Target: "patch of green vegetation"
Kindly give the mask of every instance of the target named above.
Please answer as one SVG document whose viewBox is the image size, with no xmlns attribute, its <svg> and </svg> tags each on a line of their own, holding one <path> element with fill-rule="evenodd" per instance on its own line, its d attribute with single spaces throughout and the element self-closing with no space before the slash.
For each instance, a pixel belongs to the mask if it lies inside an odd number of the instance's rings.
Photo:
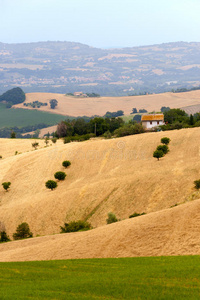
<svg viewBox="0 0 200 300">
<path fill-rule="evenodd" d="M 9 104 L 12 105 L 24 102 L 25 100 L 25 94 L 23 90 L 21 88 L 17 87 L 15 88 L 13 88 L 4 93 L 0 96 L 0 101 L 4 101 Z"/>
<path fill-rule="evenodd" d="M 44 112 L 35 110 L 17 109 L 6 109 L 4 104 L 0 104 L 0 128 L 17 126 L 18 127 L 22 127 L 30 125 L 35 125 L 40 123 L 44 123 L 49 125 L 49 126 L 57 124 L 60 121 L 66 118 L 68 117 L 66 117 L 61 115 L 48 113 L 49 112 Z"/>
<path fill-rule="evenodd" d="M 132 218 L 144 215 L 147 214 L 145 212 L 141 213 L 138 213 L 136 212 L 132 214 L 128 217 L 131 218 Z"/>
<path fill-rule="evenodd" d="M 38 101 L 32 101 L 34 102 L 27 103 L 23 103 L 24 106 L 29 107 L 29 106 L 33 108 L 40 108 L 42 106 L 47 106 L 48 104 L 47 103 L 43 103 Z"/>
<path fill-rule="evenodd" d="M 180 256 L 178 257 L 159 257 L 137 258 L 97 259 L 72 260 L 7 263 L 0 263 L 0 278 L 1 282 L 0 289 L 1 299 L 74 299 L 78 300 L 85 299 L 151 299 L 155 300 L 166 299 L 198 299 L 200 291 L 200 256 Z"/>
<path fill-rule="evenodd" d="M 121 117 L 125 123 L 127 123 L 133 119 L 133 115 L 125 115 Z"/>
</svg>

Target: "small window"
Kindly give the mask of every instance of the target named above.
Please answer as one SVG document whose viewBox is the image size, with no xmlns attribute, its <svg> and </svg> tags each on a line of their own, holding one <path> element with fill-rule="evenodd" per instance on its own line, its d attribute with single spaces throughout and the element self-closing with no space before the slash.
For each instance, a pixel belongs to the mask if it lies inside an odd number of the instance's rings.
<svg viewBox="0 0 200 300">
<path fill-rule="evenodd" d="M 157 121 L 158 126 L 159 125 L 159 121 Z"/>
<path fill-rule="evenodd" d="M 152 125 L 152 121 L 150 121 L 150 125 Z"/>
</svg>

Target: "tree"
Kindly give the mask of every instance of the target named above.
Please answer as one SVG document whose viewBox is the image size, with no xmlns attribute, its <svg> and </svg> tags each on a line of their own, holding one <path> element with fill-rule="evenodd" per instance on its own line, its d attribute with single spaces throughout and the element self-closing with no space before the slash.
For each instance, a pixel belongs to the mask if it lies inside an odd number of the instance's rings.
<svg viewBox="0 0 200 300">
<path fill-rule="evenodd" d="M 47 188 L 52 190 L 56 188 L 57 186 L 57 182 L 56 182 L 53 180 L 48 180 L 45 184 L 45 185 Z"/>
<path fill-rule="evenodd" d="M 16 233 L 13 234 L 13 238 L 14 240 L 18 240 L 27 238 L 31 238 L 33 235 L 31 231 L 30 233 L 30 230 L 29 225 L 25 222 L 23 223 L 22 223 L 19 225 L 18 226 L 16 230 Z"/>
<path fill-rule="evenodd" d="M 57 125 L 57 130 L 56 130 L 58 138 L 59 137 L 65 137 L 67 134 L 68 127 L 66 122 L 62 121 Z"/>
<path fill-rule="evenodd" d="M 4 189 L 5 189 L 7 192 L 10 187 L 11 183 L 12 182 L 3 182 L 2 184 Z"/>
<path fill-rule="evenodd" d="M 5 101 L 7 103 L 11 103 L 12 105 L 21 103 L 25 101 L 25 94 L 21 88 L 17 87 L 18 88 L 14 88 L 10 90 L 9 90 L 0 96 L 0 102 Z"/>
<path fill-rule="evenodd" d="M 57 107 L 58 101 L 56 99 L 52 99 L 49 101 L 51 109 L 55 109 L 56 105 Z"/>
<path fill-rule="evenodd" d="M 10 241 L 10 239 L 6 232 L 6 230 L 5 232 L 4 230 L 0 232 L 0 243 L 6 242 Z"/>
<path fill-rule="evenodd" d="M 161 112 L 164 112 L 170 110 L 170 107 L 166 107 L 164 106 L 162 107 L 161 108 Z"/>
<path fill-rule="evenodd" d="M 100 117 L 96 117 L 92 119 L 91 119 L 89 123 L 90 125 L 90 132 L 94 133 L 97 136 L 99 136 L 103 134 L 108 130 L 109 130 L 109 126 L 105 119 Z"/>
<path fill-rule="evenodd" d="M 171 139 L 167 137 L 163 137 L 162 139 L 161 137 L 161 143 L 167 145 L 169 144 L 170 140 Z"/>
<path fill-rule="evenodd" d="M 162 150 L 155 150 L 153 154 L 153 157 L 157 158 L 159 160 L 162 156 L 163 158 L 164 154 Z"/>
<path fill-rule="evenodd" d="M 85 221 L 79 220 L 77 221 L 72 221 L 69 223 L 64 223 L 64 227 L 60 226 L 61 230 L 61 233 L 67 233 L 72 232 L 83 231 L 88 230 L 92 228 L 91 224 Z"/>
<path fill-rule="evenodd" d="M 39 145 L 39 143 L 38 142 L 34 142 L 33 144 L 32 142 L 32 147 L 36 150 Z"/>
<path fill-rule="evenodd" d="M 164 119 L 165 123 L 169 123 L 170 124 L 178 122 L 181 123 L 187 123 L 187 124 L 189 123 L 189 119 L 185 111 L 180 109 L 171 109 L 169 110 L 164 112 Z"/>
<path fill-rule="evenodd" d="M 46 145 L 47 146 L 49 142 L 49 138 L 47 136 L 44 141 Z"/>
<path fill-rule="evenodd" d="M 13 138 L 16 138 L 16 133 L 13 131 L 11 131 L 11 136 L 9 137 Z"/>
<path fill-rule="evenodd" d="M 145 109 L 139 109 L 139 113 L 146 113 L 148 111 Z"/>
<path fill-rule="evenodd" d="M 108 214 L 108 219 L 106 220 L 108 225 L 109 224 L 119 221 L 118 220 L 115 215 L 115 214 L 111 212 L 109 213 Z"/>
<path fill-rule="evenodd" d="M 135 108 L 133 108 L 131 114 L 133 114 L 137 113 L 137 109 Z"/>
<path fill-rule="evenodd" d="M 190 125 L 194 125 L 194 118 L 192 114 L 190 114 L 190 118 L 189 123 Z"/>
<path fill-rule="evenodd" d="M 168 146 L 164 144 L 165 145 L 160 145 L 156 147 L 158 148 L 156 150 L 160 151 L 159 150 L 163 151 L 164 154 L 166 154 L 170 151 L 169 150 Z"/>
<path fill-rule="evenodd" d="M 57 141 L 57 138 L 55 137 L 54 136 L 51 140 L 53 144 L 54 142 L 54 145 Z"/>
<path fill-rule="evenodd" d="M 136 114 L 133 118 L 133 121 L 140 122 L 141 122 L 141 115 Z"/>
<path fill-rule="evenodd" d="M 194 180 L 195 187 L 196 189 L 200 189 L 200 180 L 196 180 L 195 182 Z"/>
<path fill-rule="evenodd" d="M 66 176 L 66 173 L 61 171 L 59 171 L 54 174 L 55 179 L 62 180 L 64 180 Z"/>
<path fill-rule="evenodd" d="M 70 166 L 71 164 L 71 162 L 67 160 L 62 162 L 62 166 L 66 168 Z"/>
</svg>

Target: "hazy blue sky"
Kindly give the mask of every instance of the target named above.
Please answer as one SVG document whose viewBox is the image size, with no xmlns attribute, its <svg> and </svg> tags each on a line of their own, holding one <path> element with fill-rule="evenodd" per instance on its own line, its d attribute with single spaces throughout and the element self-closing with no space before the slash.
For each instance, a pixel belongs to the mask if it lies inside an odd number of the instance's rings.
<svg viewBox="0 0 200 300">
<path fill-rule="evenodd" d="M 0 42 L 12 43 L 44 41 L 72 41 L 84 43 L 96 47 L 106 48 L 113 47 L 127 47 L 177 41 L 195 41 L 200 42 L 200 0 L 0 0 Z"/>
</svg>

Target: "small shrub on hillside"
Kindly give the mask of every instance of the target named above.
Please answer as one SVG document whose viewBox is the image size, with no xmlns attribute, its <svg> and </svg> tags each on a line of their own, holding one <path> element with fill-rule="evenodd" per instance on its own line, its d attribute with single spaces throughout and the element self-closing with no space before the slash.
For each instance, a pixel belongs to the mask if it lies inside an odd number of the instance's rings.
<svg viewBox="0 0 200 300">
<path fill-rule="evenodd" d="M 70 143 L 71 139 L 69 137 L 65 137 L 63 140 L 63 142 L 64 144 L 69 143 Z"/>
<path fill-rule="evenodd" d="M 163 151 L 164 154 L 166 154 L 170 151 L 169 150 L 168 146 L 164 144 L 165 145 L 159 145 L 156 150 L 160 150 Z"/>
<path fill-rule="evenodd" d="M 109 224 L 119 221 L 116 217 L 115 214 L 110 212 L 109 214 L 108 212 L 108 219 L 106 220 L 107 224 Z"/>
<path fill-rule="evenodd" d="M 194 180 L 195 187 L 196 189 L 200 189 L 200 179 L 195 181 Z"/>
<path fill-rule="evenodd" d="M 7 231 L 1 231 L 0 234 L 0 243 L 6 242 L 10 241 L 10 239 L 6 232 Z"/>
<path fill-rule="evenodd" d="M 57 182 L 56 182 L 53 180 L 48 180 L 45 184 L 45 185 L 47 188 L 52 190 L 56 188 L 57 186 Z"/>
<path fill-rule="evenodd" d="M 0 155 L 0 159 L 2 159 L 2 155 Z"/>
<path fill-rule="evenodd" d="M 145 213 L 144 212 L 140 214 L 141 213 L 135 213 L 137 212 L 134 213 L 128 217 L 131 218 L 132 218 L 140 216 L 147 214 Z"/>
<path fill-rule="evenodd" d="M 16 138 L 16 134 L 13 130 L 11 133 L 11 137 L 10 135 L 11 138 Z"/>
<path fill-rule="evenodd" d="M 60 180 L 64 180 L 66 176 L 66 173 L 61 171 L 59 171 L 55 173 L 54 176 L 56 179 Z"/>
<path fill-rule="evenodd" d="M 32 142 L 32 147 L 36 150 L 39 145 L 39 143 L 38 142 L 34 142 L 33 144 Z"/>
<path fill-rule="evenodd" d="M 46 147 L 49 143 L 49 138 L 47 136 L 44 141 L 46 145 Z"/>
<path fill-rule="evenodd" d="M 64 223 L 64 227 L 60 226 L 61 230 L 61 233 L 67 233 L 72 232 L 85 231 L 91 229 L 92 229 L 92 228 L 91 224 L 85 221 L 79 220 L 77 221 L 72 221 L 69 223 Z"/>
<path fill-rule="evenodd" d="M 30 230 L 29 225 L 25 222 L 23 223 L 22 223 L 19 225 L 18 226 L 16 230 L 16 233 L 13 234 L 13 238 L 14 240 L 18 240 L 27 238 L 31 238 L 33 235 L 31 231 L 30 233 Z"/>
<path fill-rule="evenodd" d="M 153 157 L 157 158 L 159 160 L 162 156 L 163 158 L 164 154 L 162 150 L 155 150 L 153 153 Z"/>
<path fill-rule="evenodd" d="M 2 185 L 5 190 L 8 191 L 9 187 L 10 189 L 11 182 L 3 182 Z"/>
<path fill-rule="evenodd" d="M 66 168 L 70 166 L 71 164 L 71 162 L 67 160 L 62 162 L 62 166 Z"/>
<path fill-rule="evenodd" d="M 57 142 L 57 138 L 55 137 L 54 137 L 50 140 L 55 144 Z"/>
<path fill-rule="evenodd" d="M 167 145 L 170 143 L 170 139 L 168 137 L 164 137 L 162 138 L 161 139 L 161 143 Z"/>
<path fill-rule="evenodd" d="M 103 134 L 103 135 L 105 139 L 110 139 L 112 136 L 109 130 L 107 131 Z"/>
</svg>

